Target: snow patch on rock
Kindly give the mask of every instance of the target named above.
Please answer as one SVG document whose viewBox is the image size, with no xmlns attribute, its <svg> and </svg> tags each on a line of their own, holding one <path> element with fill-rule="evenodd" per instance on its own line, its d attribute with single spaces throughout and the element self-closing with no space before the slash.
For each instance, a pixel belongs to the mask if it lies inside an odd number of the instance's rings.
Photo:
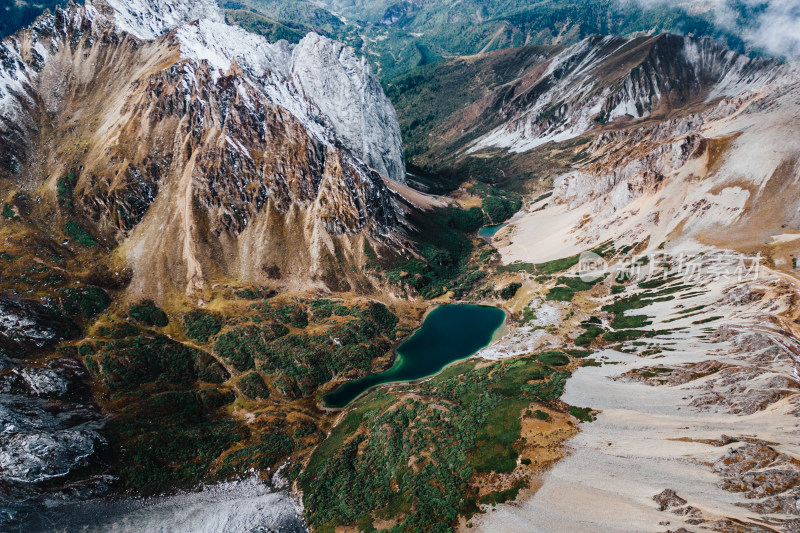
<svg viewBox="0 0 800 533">
<path fill-rule="evenodd" d="M 591 37 L 566 49 L 555 57 L 530 91 L 516 96 L 499 112 L 509 119 L 474 143 L 466 153 L 472 153 L 492 147 L 505 149 L 513 153 L 522 153 L 551 142 L 561 142 L 576 138 L 590 131 L 598 125 L 626 117 L 639 119 L 647 117 L 664 103 L 664 95 L 678 96 L 687 100 L 703 97 L 709 103 L 721 98 L 730 98 L 767 86 L 785 73 L 787 68 L 768 58 L 750 58 L 725 49 L 712 40 L 667 35 L 655 37 L 648 44 L 638 40 L 620 40 L 613 37 Z M 620 64 L 623 59 L 639 53 L 637 47 L 649 47 L 646 55 L 634 66 Z"/>
<path fill-rule="evenodd" d="M 210 67 L 223 73 L 227 72 L 235 61 L 239 67 L 255 76 L 262 76 L 269 71 L 274 71 L 286 76 L 286 70 L 290 57 L 289 45 L 284 41 L 271 45 L 264 37 L 248 32 L 241 28 L 210 20 L 201 20 L 196 23 L 181 26 L 177 31 L 177 36 L 180 41 L 182 56 L 195 61 L 207 61 Z"/>
<path fill-rule="evenodd" d="M 118 28 L 143 40 L 151 40 L 174 28 L 193 21 L 200 20 L 211 22 L 224 23 L 224 16 L 214 0 L 98 0 L 105 3 L 115 11 L 114 20 Z"/>
<path fill-rule="evenodd" d="M 29 67 L 23 60 L 19 52 L 19 43 L 16 39 L 10 38 L 0 43 L 0 120 L 11 122 L 16 119 L 21 108 L 21 102 L 30 100 L 27 90 L 34 72 Z"/>
</svg>

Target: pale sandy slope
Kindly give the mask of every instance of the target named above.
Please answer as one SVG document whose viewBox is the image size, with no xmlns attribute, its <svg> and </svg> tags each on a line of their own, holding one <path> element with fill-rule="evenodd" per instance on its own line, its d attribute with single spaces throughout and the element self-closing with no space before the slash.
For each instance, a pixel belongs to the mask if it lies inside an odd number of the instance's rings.
<svg viewBox="0 0 800 533">
<path fill-rule="evenodd" d="M 653 329 L 688 327 L 684 331 L 663 335 L 647 342 L 665 348 L 662 353 L 648 356 L 638 347 L 638 355 L 606 350 L 594 356 L 605 361 L 604 366 L 579 369 L 568 383 L 563 400 L 571 405 L 588 406 L 602 411 L 595 422 L 581 425 L 582 432 L 569 443 L 572 453 L 543 476 L 543 486 L 532 498 L 510 505 L 503 505 L 474 520 L 478 531 L 654 531 L 673 529 L 735 531 L 730 520 L 747 525 L 745 530 L 755 530 L 755 524 L 778 531 L 794 531 L 800 510 L 797 506 L 765 514 L 751 506 L 760 504 L 775 505 L 776 498 L 792 501 L 798 497 L 799 465 L 781 465 L 781 461 L 800 458 L 800 391 L 793 375 L 795 360 L 777 341 L 784 342 L 769 317 L 790 313 L 796 288 L 779 276 L 765 271 L 762 280 L 735 284 L 697 280 L 707 293 L 686 298 L 693 290 L 672 301 L 659 303 L 634 313 L 654 317 Z M 763 499 L 724 489 L 726 479 L 737 479 L 713 466 L 732 449 L 755 446 L 762 441 L 783 458 L 760 465 L 768 480 L 755 483 L 764 493 Z M 632 369 L 655 368 L 688 369 L 689 377 L 658 386 L 622 376 Z M 653 497 L 670 488 L 688 502 L 662 512 Z M 666 324 L 678 311 L 708 305 L 702 313 Z M 719 363 L 720 370 L 707 376 L 695 364 Z M 691 323 L 715 316 L 726 317 L 701 326 Z M 740 440 L 725 445 L 724 435 Z"/>
<path fill-rule="evenodd" d="M 687 328 L 647 340 L 648 347 L 625 343 L 617 350 L 604 350 L 605 365 L 579 369 L 569 381 L 563 399 L 568 404 L 602 410 L 595 422 L 581 424 L 581 433 L 569 442 L 572 454 L 543 475 L 541 489 L 523 501 L 499 506 L 474 519 L 470 531 L 537 532 L 800 531 L 800 388 L 796 371 L 799 291 L 791 257 L 800 257 L 799 222 L 800 91 L 794 79 L 720 104 L 717 108 L 687 122 L 643 127 L 634 143 L 628 137 L 597 144 L 593 162 L 559 179 L 549 208 L 522 215 L 510 236 L 501 234 L 496 242 L 506 264 L 518 261 L 538 263 L 582 252 L 610 240 L 617 249 L 638 243 L 641 250 L 690 253 L 709 268 L 720 249 L 765 255 L 758 281 L 716 280 L 707 274 L 670 300 L 628 314 L 647 314 L 655 321 L 648 329 Z M 517 338 L 490 356 L 527 343 L 541 347 L 540 330 L 517 331 Z M 575 307 L 582 320 L 593 314 L 609 319 L 598 308 L 612 298 L 598 296 Z M 679 320 L 681 311 L 705 306 Z"/>
</svg>

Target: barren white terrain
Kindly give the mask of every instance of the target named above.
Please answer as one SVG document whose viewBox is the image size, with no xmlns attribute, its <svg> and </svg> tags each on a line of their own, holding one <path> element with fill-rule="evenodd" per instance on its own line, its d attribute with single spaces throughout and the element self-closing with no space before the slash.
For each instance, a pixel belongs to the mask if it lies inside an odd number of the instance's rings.
<svg viewBox="0 0 800 533">
<path fill-rule="evenodd" d="M 798 363 L 796 341 L 780 328 L 780 316 L 795 315 L 796 283 L 780 274 L 763 269 L 757 281 L 733 282 L 699 275 L 696 279 L 698 290 L 686 289 L 673 300 L 654 304 L 635 312 L 653 318 L 652 330 L 686 328 L 649 339 L 643 348 L 623 342 L 622 351 L 609 349 L 594 355 L 603 366 L 581 368 L 568 382 L 563 400 L 571 405 L 588 406 L 601 411 L 595 422 L 583 424 L 580 433 L 567 444 L 571 454 L 542 477 L 542 486 L 531 498 L 499 507 L 477 520 L 478 531 L 658 531 L 699 528 L 720 531 L 795 531 L 798 519 L 800 432 L 798 417 L 800 393 L 794 366 Z M 704 266 L 713 266 L 714 254 L 709 254 Z M 684 313 L 701 307 L 702 311 Z"/>
<path fill-rule="evenodd" d="M 529 209 L 507 234 L 495 240 L 506 263 L 540 263 L 590 250 L 605 243 L 641 258 L 640 278 L 611 296 L 610 285 L 620 284 L 612 267 L 622 260 L 619 252 L 611 260 L 612 274 L 570 308 L 564 307 L 561 331 L 547 335 L 539 328 L 524 325 L 484 354 L 492 357 L 530 343 L 538 349 L 567 347 L 581 331 L 580 324 L 592 316 L 601 316 L 604 328 L 610 319 L 600 308 L 623 298 L 647 297 L 648 303 L 624 315 L 647 315 L 646 336 L 612 345 L 591 356 L 602 366 L 586 366 L 577 370 L 567 384 L 563 402 L 598 410 L 596 421 L 581 424 L 581 432 L 568 443 L 569 456 L 541 476 L 541 486 L 513 504 L 502 504 L 472 521 L 478 531 L 631 531 L 800 531 L 800 397 L 798 325 L 800 286 L 795 268 L 799 250 L 794 234 L 786 232 L 798 215 L 796 188 L 800 182 L 800 145 L 795 130 L 800 113 L 800 93 L 793 73 L 721 101 L 713 109 L 689 118 L 600 137 L 594 144 L 591 160 L 558 179 L 547 209 Z M 541 298 L 539 285 L 532 275 L 525 275 L 527 292 Z M 671 280 L 656 288 L 638 285 L 651 277 Z M 545 308 L 534 298 L 533 312 Z"/>
</svg>

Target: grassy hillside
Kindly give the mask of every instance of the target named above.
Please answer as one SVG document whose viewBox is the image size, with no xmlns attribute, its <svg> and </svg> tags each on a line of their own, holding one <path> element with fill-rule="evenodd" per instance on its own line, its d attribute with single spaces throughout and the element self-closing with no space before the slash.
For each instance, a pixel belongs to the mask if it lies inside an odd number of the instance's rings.
<svg viewBox="0 0 800 533">
<path fill-rule="evenodd" d="M 218 0 L 218 4 L 224 9 L 229 23 L 238 25 L 252 32 L 266 36 L 269 40 L 274 41 L 284 38 L 290 42 L 296 42 L 309 32 L 313 31 L 341 41 L 355 49 L 361 49 L 361 40 L 359 36 L 359 26 L 345 21 L 324 8 L 302 0 Z"/>
<path fill-rule="evenodd" d="M 522 429 L 534 416 L 534 409 L 550 421 L 542 429 L 542 440 L 558 429 L 568 436 L 575 431 L 574 424 L 564 412 L 567 408 L 558 401 L 570 372 L 563 367 L 571 362 L 565 355 L 555 368 L 541 363 L 534 355 L 508 362 L 482 363 L 472 360 L 451 366 L 435 378 L 417 386 L 407 385 L 373 392 L 355 403 L 325 441 L 316 449 L 300 479 L 308 523 L 316 531 L 331 531 L 346 525 L 370 532 L 391 523 L 396 531 L 452 531 L 460 516 L 468 519 L 481 512 L 479 505 L 497 503 L 515 499 L 519 491 L 528 485 L 535 470 L 530 458 L 537 443 L 522 436 Z"/>
<path fill-rule="evenodd" d="M 476 110 L 477 116 L 466 116 L 470 107 L 490 95 L 498 88 L 517 79 L 525 73 L 535 68 L 559 51 L 562 47 L 526 47 L 464 58 L 459 58 L 421 67 L 384 83 L 385 92 L 392 101 L 398 113 L 405 142 L 408 161 L 419 167 L 428 168 L 453 154 L 469 142 L 490 130 L 499 117 L 494 116 L 491 109 Z"/>
<path fill-rule="evenodd" d="M 245 9 L 226 9 L 225 12 L 227 23 L 240 26 L 249 31 L 263 35 L 271 42 L 275 42 L 279 40 L 284 39 L 292 43 L 296 43 L 300 41 L 305 34 L 310 30 L 306 27 L 298 25 L 294 28 Z"/>
<path fill-rule="evenodd" d="M 345 23 L 328 11 L 304 1 L 284 0 L 218 0 L 219 5 L 223 8 L 230 10 L 245 10 L 262 15 L 273 21 L 278 21 L 291 27 L 303 27 L 307 30 L 313 29 L 319 32 L 330 34 L 340 34 L 346 27 Z"/>
<path fill-rule="evenodd" d="M 464 151 L 470 143 L 492 130 L 505 120 L 497 106 L 504 102 L 504 94 L 512 94 L 518 85 L 541 68 L 545 61 L 564 48 L 557 46 L 530 46 L 496 51 L 481 55 L 453 59 L 418 68 L 384 83 L 386 93 L 396 107 L 405 144 L 407 161 L 412 172 L 428 176 L 436 183 L 449 183 L 452 187 L 472 179 L 520 191 L 543 182 L 565 170 L 568 165 L 581 157 L 581 139 L 562 144 L 555 148 L 550 146 L 520 154 L 511 154 L 504 150 L 486 150 L 474 156 L 464 157 Z"/>
</svg>

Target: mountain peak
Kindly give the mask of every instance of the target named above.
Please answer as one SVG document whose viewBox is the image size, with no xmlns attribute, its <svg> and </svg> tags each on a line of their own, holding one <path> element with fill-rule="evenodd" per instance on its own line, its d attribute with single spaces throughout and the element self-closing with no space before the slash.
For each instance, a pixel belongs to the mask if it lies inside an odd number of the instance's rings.
<svg viewBox="0 0 800 533">
<path fill-rule="evenodd" d="M 0 43 L 0 114 L 1 180 L 7 180 L 10 188 L 26 191 L 40 184 L 35 176 L 45 175 L 50 192 L 61 186 L 61 201 L 51 192 L 41 205 L 60 213 L 60 226 L 80 224 L 99 242 L 126 246 L 134 276 L 130 288 L 158 299 L 172 289 L 191 291 L 221 274 L 261 283 L 277 268 L 283 280 L 325 285 L 335 247 L 350 249 L 355 262 L 361 257 L 360 239 L 387 235 L 397 222 L 390 194 L 382 178 L 405 182 L 403 146 L 396 115 L 368 64 L 347 47 L 312 33 L 299 44 L 271 43 L 263 37 L 226 24 L 214 3 L 153 0 L 93 0 L 85 6 L 69 5 Z M 102 119 L 82 122 L 67 133 L 59 128 L 80 113 Z M 68 194 L 63 191 L 64 176 L 71 176 Z M 165 283 L 154 286 L 152 272 Z"/>
<path fill-rule="evenodd" d="M 87 0 L 87 4 L 92 6 L 106 14 L 110 8 L 116 25 L 119 29 L 144 40 L 152 40 L 174 28 L 193 21 L 200 20 L 212 22 L 224 23 L 226 19 L 214 0 Z"/>
<path fill-rule="evenodd" d="M 99 37 L 100 28 L 111 28 L 144 41 L 153 41 L 169 32 L 167 40 L 179 47 L 181 58 L 193 64 L 187 68 L 193 72 L 197 65 L 208 65 L 212 80 L 216 82 L 236 64 L 248 85 L 258 90 L 270 103 L 284 108 L 300 120 L 316 139 L 328 145 L 342 145 L 371 169 L 395 181 L 405 183 L 405 162 L 401 135 L 395 112 L 368 63 L 349 48 L 329 38 L 311 32 L 295 46 L 283 40 L 271 44 L 265 37 L 227 24 L 223 13 L 213 0 L 87 0 L 86 5 L 58 9 L 55 16 L 44 16 L 31 26 L 31 42 L 13 37 L 0 49 L 12 67 L 0 71 L 0 110 L 8 117 L 19 114 L 42 65 L 60 49 L 62 41 L 58 35 L 54 41 L 46 37 L 55 29 L 70 34 L 69 41 L 79 39 L 87 30 Z"/>
</svg>

